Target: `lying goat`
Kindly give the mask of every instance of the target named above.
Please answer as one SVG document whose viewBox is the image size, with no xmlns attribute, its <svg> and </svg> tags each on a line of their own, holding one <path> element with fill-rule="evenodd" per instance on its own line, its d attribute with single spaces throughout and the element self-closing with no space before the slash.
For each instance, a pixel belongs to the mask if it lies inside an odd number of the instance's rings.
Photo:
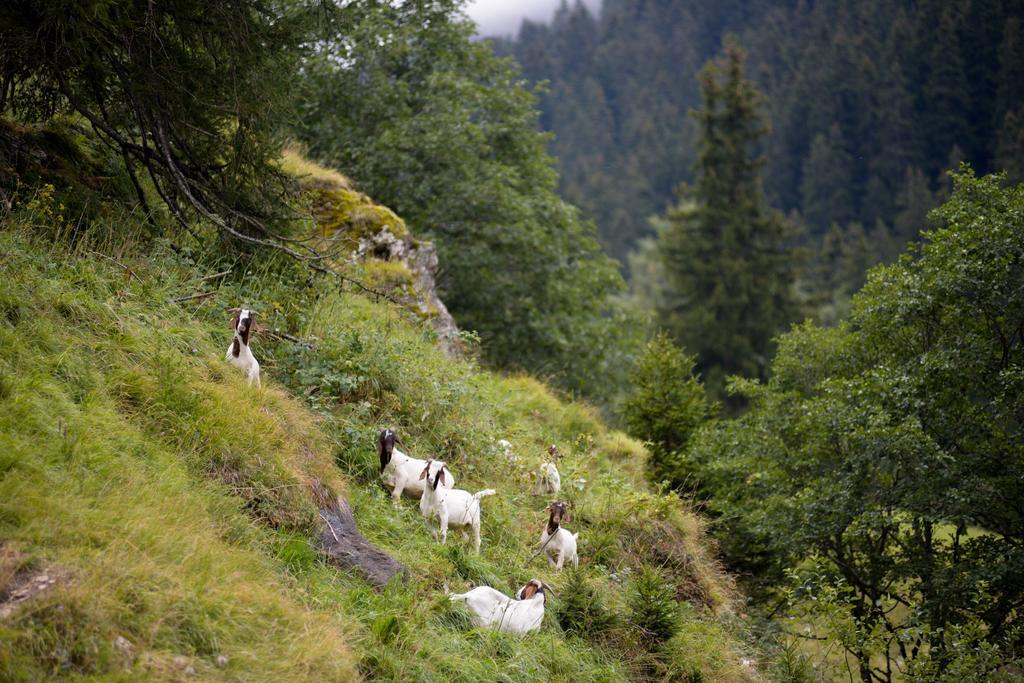
<svg viewBox="0 0 1024 683">
<path fill-rule="evenodd" d="M 254 321 L 255 313 L 247 309 L 236 309 L 235 315 L 231 321 L 230 326 L 234 333 L 234 337 L 226 355 L 226 360 L 246 374 L 250 385 L 261 386 L 260 379 L 260 368 L 259 364 L 253 355 L 249 346 L 249 340 Z"/>
<path fill-rule="evenodd" d="M 402 493 L 406 492 L 412 497 L 421 498 L 424 491 L 423 479 L 420 475 L 427 462 L 419 459 L 411 458 L 395 447 L 396 435 L 392 429 L 383 429 L 379 435 L 379 447 L 380 475 L 386 486 L 392 488 L 392 501 L 397 505 Z M 449 472 L 443 485 L 449 488 L 454 487 L 454 479 Z"/>
<path fill-rule="evenodd" d="M 480 499 L 496 493 L 495 489 L 487 489 L 471 494 L 464 490 L 445 488 L 445 483 L 451 476 L 445 463 L 438 461 L 428 460 L 419 477 L 425 484 L 420 503 L 421 514 L 428 520 L 436 515 L 440 525 L 440 543 L 445 544 L 449 526 L 468 526 L 472 528 L 474 536 L 474 548 L 477 553 L 481 545 L 480 528 Z"/>
<path fill-rule="evenodd" d="M 541 535 L 541 547 L 550 564 L 560 571 L 565 561 L 569 560 L 574 568 L 578 567 L 577 541 L 579 533 L 573 534 L 560 526 L 566 514 L 566 503 L 555 500 L 544 510 L 550 513 L 549 520 Z M 553 554 L 557 557 L 557 561 L 552 559 Z"/>
<path fill-rule="evenodd" d="M 514 633 L 524 633 L 538 629 L 542 623 L 546 598 L 545 591 L 551 589 L 538 579 L 532 579 L 518 592 L 515 601 L 490 586 L 480 586 L 462 594 L 452 594 L 449 599 L 454 602 L 463 601 L 474 614 L 474 621 L 477 625 Z"/>
<path fill-rule="evenodd" d="M 554 461 L 558 459 L 558 451 L 557 446 L 553 445 L 547 450 L 553 461 L 542 463 L 537 475 L 537 485 L 534 495 L 556 495 L 560 490 L 560 476 Z"/>
</svg>

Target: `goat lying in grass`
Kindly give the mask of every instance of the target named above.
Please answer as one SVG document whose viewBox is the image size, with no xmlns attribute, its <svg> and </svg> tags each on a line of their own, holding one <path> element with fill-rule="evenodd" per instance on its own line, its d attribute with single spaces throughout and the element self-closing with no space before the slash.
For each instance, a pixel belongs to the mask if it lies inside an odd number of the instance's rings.
<svg viewBox="0 0 1024 683">
<path fill-rule="evenodd" d="M 538 629 L 543 621 L 546 591 L 551 589 L 539 579 L 532 579 L 518 592 L 515 600 L 488 586 L 477 587 L 465 593 L 449 595 L 452 602 L 464 602 L 474 614 L 474 621 L 476 625 L 514 633 L 524 633 Z"/>
<path fill-rule="evenodd" d="M 424 491 L 420 501 L 420 513 L 428 520 L 435 516 L 438 518 L 440 527 L 440 543 L 445 544 L 449 526 L 471 526 L 474 536 L 474 548 L 477 553 L 481 545 L 480 528 L 480 499 L 496 493 L 495 489 L 486 489 L 473 494 L 463 490 L 445 488 L 445 483 L 451 476 L 445 463 L 438 461 L 428 460 L 418 479 L 425 481 Z"/>
<path fill-rule="evenodd" d="M 379 449 L 380 471 L 381 477 L 387 487 L 392 488 L 392 500 L 396 506 L 403 492 L 408 493 L 412 497 L 421 498 L 424 490 L 423 477 L 419 476 L 428 461 L 422 460 L 410 457 L 395 447 L 396 435 L 392 429 L 385 429 L 379 433 Z M 454 485 L 454 478 L 449 472 L 443 485 L 451 489 Z"/>
<path fill-rule="evenodd" d="M 558 451 L 557 446 L 553 445 L 547 450 L 552 460 L 541 464 L 538 473 L 537 487 L 534 495 L 556 495 L 560 490 L 560 476 L 554 461 L 558 459 Z"/>
<path fill-rule="evenodd" d="M 561 570 L 565 561 L 570 561 L 574 568 L 578 567 L 577 541 L 579 533 L 573 534 L 560 526 L 566 514 L 566 507 L 565 503 L 555 500 L 544 510 L 550 513 L 549 520 L 541 535 L 540 544 L 550 565 L 554 566 L 557 570 Z M 557 555 L 557 561 L 552 559 L 552 554 Z"/>
<path fill-rule="evenodd" d="M 247 309 L 236 309 L 235 315 L 231 321 L 230 326 L 234 333 L 234 337 L 227 351 L 226 360 L 246 374 L 250 385 L 261 386 L 260 377 L 260 368 L 259 364 L 253 355 L 249 346 L 249 340 L 252 330 L 255 313 Z"/>
</svg>

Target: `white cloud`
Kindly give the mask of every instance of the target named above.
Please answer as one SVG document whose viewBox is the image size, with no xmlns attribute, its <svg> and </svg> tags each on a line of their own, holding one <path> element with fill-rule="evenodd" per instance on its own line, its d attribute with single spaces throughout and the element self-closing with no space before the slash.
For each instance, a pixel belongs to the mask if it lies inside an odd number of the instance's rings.
<svg viewBox="0 0 1024 683">
<path fill-rule="evenodd" d="M 471 0 L 466 8 L 466 13 L 478 24 L 478 33 L 483 36 L 513 35 L 517 33 L 523 18 L 549 23 L 561 0 Z M 601 0 L 584 0 L 584 4 L 593 12 L 598 12 Z"/>
</svg>

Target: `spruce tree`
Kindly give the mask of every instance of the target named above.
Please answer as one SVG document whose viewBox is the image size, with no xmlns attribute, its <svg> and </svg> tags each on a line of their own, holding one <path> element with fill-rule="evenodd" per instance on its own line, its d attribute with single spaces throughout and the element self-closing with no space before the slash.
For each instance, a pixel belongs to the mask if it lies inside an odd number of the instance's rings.
<svg viewBox="0 0 1024 683">
<path fill-rule="evenodd" d="M 930 172 L 940 174 L 948 170 L 946 153 L 955 145 L 963 149 L 972 149 L 972 138 L 968 119 L 970 91 L 957 30 L 956 9 L 946 8 L 941 15 L 931 48 L 930 71 L 924 90 L 925 106 L 922 124 L 932 153 Z"/>
<path fill-rule="evenodd" d="M 813 140 L 809 154 L 804 163 L 801 190 L 803 198 L 804 219 L 808 226 L 816 232 L 823 230 L 832 223 L 845 223 L 853 218 L 854 201 L 852 191 L 854 170 L 852 155 L 848 152 L 842 132 L 837 124 L 832 124 L 827 135 L 819 134 Z"/>
<path fill-rule="evenodd" d="M 667 213 L 668 226 L 662 238 L 662 251 L 666 266 L 668 296 L 661 312 L 663 322 L 682 346 L 697 355 L 697 364 L 713 397 L 721 395 L 727 374 L 764 378 L 772 350 L 772 337 L 797 316 L 792 290 L 794 262 L 787 244 L 789 231 L 781 217 L 765 208 L 760 176 L 762 161 L 756 150 L 766 131 L 760 113 L 762 97 L 743 74 L 743 53 L 733 40 L 726 41 L 722 60 L 706 64 L 700 75 L 703 109 L 694 114 L 701 130 L 696 186 L 678 190 L 679 203 Z"/>
</svg>

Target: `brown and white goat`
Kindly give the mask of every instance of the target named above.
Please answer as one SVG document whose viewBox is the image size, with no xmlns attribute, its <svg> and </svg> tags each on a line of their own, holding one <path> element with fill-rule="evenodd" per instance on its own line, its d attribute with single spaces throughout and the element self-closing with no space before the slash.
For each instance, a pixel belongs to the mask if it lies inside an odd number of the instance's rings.
<svg viewBox="0 0 1024 683">
<path fill-rule="evenodd" d="M 578 567 L 579 560 L 577 550 L 578 533 L 574 534 L 561 527 L 564 518 L 566 522 L 567 507 L 565 503 L 555 500 L 544 510 L 550 513 L 549 520 L 541 535 L 540 543 L 549 565 L 554 566 L 557 570 L 561 570 L 565 561 L 571 562 L 574 568 Z M 552 558 L 553 553 L 558 560 Z"/>
<path fill-rule="evenodd" d="M 448 526 L 471 527 L 474 535 L 474 549 L 478 553 L 481 543 L 480 529 L 481 521 L 481 498 L 496 494 L 495 489 L 486 489 L 473 494 L 461 489 L 447 489 L 444 485 L 450 474 L 446 465 L 443 461 L 428 460 L 419 477 L 425 483 L 423 494 L 420 500 L 420 512 L 428 520 L 436 516 L 439 522 L 440 534 L 440 543 L 446 543 Z"/>
<path fill-rule="evenodd" d="M 380 466 L 380 476 L 385 485 L 393 490 L 391 494 L 394 505 L 398 505 L 403 492 L 412 497 L 421 498 L 424 491 L 424 481 L 420 474 L 426 465 L 427 461 L 410 457 L 394 446 L 398 437 L 393 429 L 385 429 L 380 432 L 378 439 L 378 450 Z M 451 489 L 454 485 L 454 478 L 449 471 L 442 485 Z"/>
<path fill-rule="evenodd" d="M 261 386 L 260 377 L 260 367 L 249 346 L 250 335 L 253 330 L 255 313 L 247 309 L 235 309 L 235 316 L 231 319 L 230 327 L 234 333 L 234 337 L 227 351 L 226 360 L 243 372 L 246 376 L 250 385 Z"/>
<path fill-rule="evenodd" d="M 474 621 L 476 625 L 514 633 L 524 633 L 538 629 L 543 621 L 546 592 L 551 589 L 539 579 L 533 579 L 518 591 L 514 600 L 495 589 L 488 586 L 480 586 L 462 594 L 450 594 L 450 600 L 454 602 L 464 602 L 474 614 Z"/>
</svg>

